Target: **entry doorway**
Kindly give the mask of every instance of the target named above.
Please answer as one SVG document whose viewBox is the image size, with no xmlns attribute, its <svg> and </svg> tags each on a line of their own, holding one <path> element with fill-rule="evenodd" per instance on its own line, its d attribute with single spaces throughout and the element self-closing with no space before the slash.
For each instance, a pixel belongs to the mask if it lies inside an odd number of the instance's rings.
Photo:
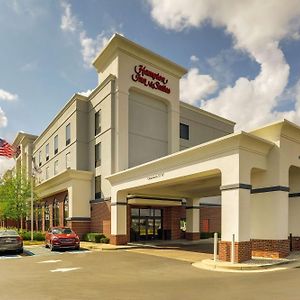
<svg viewBox="0 0 300 300">
<path fill-rule="evenodd" d="M 133 242 L 137 241 L 141 241 L 162 240 L 162 209 L 154 208 L 131 208 L 131 221 L 130 240 Z"/>
</svg>

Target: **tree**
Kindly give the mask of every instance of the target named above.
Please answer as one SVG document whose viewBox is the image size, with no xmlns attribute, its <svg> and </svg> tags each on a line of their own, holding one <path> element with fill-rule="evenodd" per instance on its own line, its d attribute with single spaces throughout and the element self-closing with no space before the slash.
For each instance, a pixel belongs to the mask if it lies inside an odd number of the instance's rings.
<svg viewBox="0 0 300 300">
<path fill-rule="evenodd" d="M 22 227 L 24 218 L 27 216 L 30 209 L 29 201 L 31 196 L 31 182 L 25 177 L 18 173 L 14 176 L 7 177 L 2 179 L 0 186 L 0 203 L 1 201 L 0 210 L 0 215 L 2 215 L 2 218 L 10 219 L 18 222 L 18 228 Z"/>
</svg>

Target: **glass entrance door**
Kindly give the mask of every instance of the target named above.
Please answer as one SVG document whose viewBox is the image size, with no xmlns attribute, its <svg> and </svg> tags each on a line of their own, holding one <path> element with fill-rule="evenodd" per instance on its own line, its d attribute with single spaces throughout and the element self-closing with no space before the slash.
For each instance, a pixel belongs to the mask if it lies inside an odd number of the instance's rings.
<svg viewBox="0 0 300 300">
<path fill-rule="evenodd" d="M 154 208 L 131 208 L 131 230 L 130 241 L 142 241 L 162 239 L 162 210 Z"/>
</svg>

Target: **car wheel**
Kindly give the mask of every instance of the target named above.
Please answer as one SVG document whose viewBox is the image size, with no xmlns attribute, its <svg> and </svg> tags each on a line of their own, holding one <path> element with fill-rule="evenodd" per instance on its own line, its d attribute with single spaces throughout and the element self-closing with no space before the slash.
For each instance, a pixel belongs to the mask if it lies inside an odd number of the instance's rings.
<svg viewBox="0 0 300 300">
<path fill-rule="evenodd" d="M 22 254 L 24 250 L 23 249 L 22 247 L 20 250 L 19 248 L 16 252 L 18 253 L 16 254 Z"/>
<path fill-rule="evenodd" d="M 76 246 L 75 249 L 76 250 L 80 250 L 80 246 Z"/>
<path fill-rule="evenodd" d="M 55 250 L 51 242 L 50 243 L 49 245 L 50 251 L 54 251 Z"/>
</svg>

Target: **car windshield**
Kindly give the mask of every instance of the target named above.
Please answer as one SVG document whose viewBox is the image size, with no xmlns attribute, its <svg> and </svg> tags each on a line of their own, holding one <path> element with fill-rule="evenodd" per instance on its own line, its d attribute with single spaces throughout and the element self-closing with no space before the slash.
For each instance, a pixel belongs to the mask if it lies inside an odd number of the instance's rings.
<svg viewBox="0 0 300 300">
<path fill-rule="evenodd" d="M 18 233 L 14 230 L 1 230 L 0 232 L 0 236 L 5 236 L 18 235 Z"/>
<path fill-rule="evenodd" d="M 54 228 L 52 231 L 53 234 L 69 234 L 73 233 L 71 229 L 69 228 Z"/>
</svg>

